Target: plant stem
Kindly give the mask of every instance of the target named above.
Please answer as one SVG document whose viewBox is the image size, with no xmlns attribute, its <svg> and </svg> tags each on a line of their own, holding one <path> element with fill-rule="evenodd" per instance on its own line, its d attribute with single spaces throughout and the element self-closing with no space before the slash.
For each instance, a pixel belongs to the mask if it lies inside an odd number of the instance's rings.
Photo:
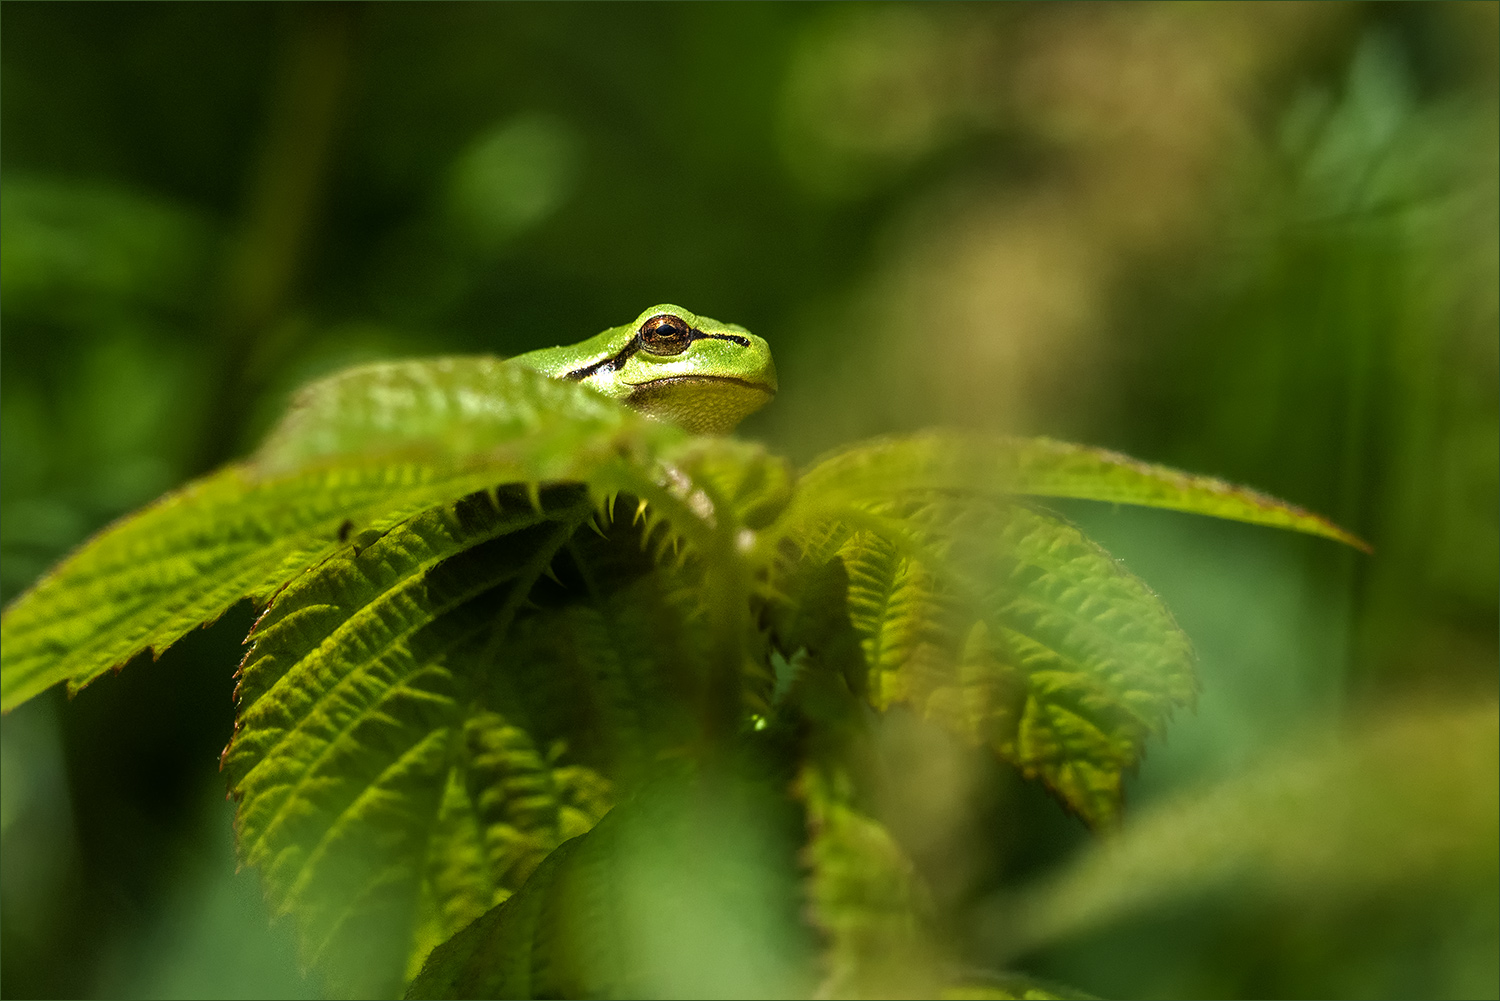
<svg viewBox="0 0 1500 1001">
<path fill-rule="evenodd" d="M 190 471 L 200 472 L 221 463 L 236 446 L 245 416 L 275 367 L 294 345 L 285 325 L 277 326 L 294 291 L 319 210 L 331 155 L 340 104 L 348 76 L 356 9 L 354 4 L 294 4 L 280 66 L 272 82 L 265 136 L 249 179 L 246 208 L 227 252 L 213 324 L 219 349 L 207 411 Z"/>
</svg>

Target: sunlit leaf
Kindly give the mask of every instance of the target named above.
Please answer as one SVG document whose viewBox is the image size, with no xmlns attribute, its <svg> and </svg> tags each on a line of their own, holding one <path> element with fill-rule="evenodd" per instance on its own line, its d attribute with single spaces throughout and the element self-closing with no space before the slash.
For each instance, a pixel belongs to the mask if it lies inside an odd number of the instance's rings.
<svg viewBox="0 0 1500 1001">
<path fill-rule="evenodd" d="M 859 444 L 826 457 L 806 472 L 800 483 L 798 507 L 814 512 L 914 490 L 959 490 L 994 495 L 1006 494 L 1083 499 L 1161 508 L 1286 529 L 1326 537 L 1368 551 L 1368 545 L 1324 518 L 1248 488 L 1139 461 L 1115 452 L 1043 438 L 1027 439 L 976 436 L 953 433 L 928 433 Z"/>
<path fill-rule="evenodd" d="M 169 495 L 102 531 L 6 608 L 0 650 L 0 689 L 6 711 L 62 680 L 75 690 L 147 649 L 156 655 L 199 624 L 215 620 L 243 597 L 263 603 L 296 574 L 349 546 L 352 532 L 379 534 L 431 505 L 460 497 L 493 482 L 495 474 L 405 462 L 318 468 L 265 480 L 246 466 L 232 466 Z"/>
<path fill-rule="evenodd" d="M 293 469 L 335 458 L 416 454 L 430 461 L 481 462 L 524 470 L 535 480 L 561 479 L 583 466 L 598 465 L 607 452 L 635 454 L 638 449 L 683 440 L 684 434 L 671 426 L 650 420 L 574 383 L 551 379 L 491 356 L 464 356 L 371 364 L 346 370 L 302 388 L 293 398 L 287 412 L 254 455 L 257 466 L 267 470 Z"/>
<path fill-rule="evenodd" d="M 158 654 L 198 624 L 214 620 L 243 597 L 263 604 L 298 573 L 429 508 L 497 484 L 579 478 L 634 459 L 640 467 L 631 481 L 651 485 L 655 450 L 684 437 L 680 431 L 634 414 L 586 390 L 482 357 L 366 366 L 309 386 L 251 462 L 232 466 L 183 488 L 102 531 L 5 609 L 0 650 L 0 690 L 5 711 L 64 679 L 75 689 L 146 650 Z"/>
</svg>

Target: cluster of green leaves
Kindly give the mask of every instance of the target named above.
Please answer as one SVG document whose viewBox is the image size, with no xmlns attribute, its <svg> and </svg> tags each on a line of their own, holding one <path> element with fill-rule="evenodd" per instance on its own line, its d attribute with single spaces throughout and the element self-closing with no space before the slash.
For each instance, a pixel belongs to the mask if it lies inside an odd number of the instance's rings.
<svg viewBox="0 0 1500 1001">
<path fill-rule="evenodd" d="M 798 473 L 760 447 L 730 439 L 697 439 L 582 390 L 488 358 L 453 358 L 356 368 L 307 388 L 255 456 L 189 485 L 103 531 L 19 598 L 4 614 L 0 690 L 6 711 L 60 681 L 74 689 L 150 650 L 154 654 L 246 597 L 263 607 L 239 675 L 237 724 L 221 762 L 236 800 L 241 859 L 260 871 L 272 910 L 297 922 L 305 954 L 337 994 L 438 996 L 686 993 L 703 988 L 689 954 L 707 948 L 754 993 L 863 993 L 942 965 L 925 927 L 924 892 L 899 847 L 862 805 L 861 745 L 869 716 L 900 705 L 1007 760 L 1095 828 L 1118 823 L 1122 778 L 1196 687 L 1190 645 L 1154 592 L 1036 498 L 1071 497 L 1176 508 L 1359 542 L 1320 518 L 1250 491 L 1066 443 L 931 434 L 863 443 Z"/>
</svg>

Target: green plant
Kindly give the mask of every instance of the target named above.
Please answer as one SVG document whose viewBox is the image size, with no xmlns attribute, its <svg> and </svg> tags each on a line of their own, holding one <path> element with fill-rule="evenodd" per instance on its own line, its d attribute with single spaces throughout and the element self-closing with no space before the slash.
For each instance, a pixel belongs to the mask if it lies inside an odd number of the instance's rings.
<svg viewBox="0 0 1500 1001">
<path fill-rule="evenodd" d="M 576 387 L 483 357 L 368 366 L 310 386 L 253 457 L 193 483 L 103 531 L 6 609 L 0 687 L 5 711 L 63 680 L 72 691 L 148 650 L 156 653 L 247 597 L 263 608 L 239 674 L 237 725 L 221 762 L 237 804 L 241 860 L 260 871 L 272 911 L 295 918 L 306 955 L 335 994 L 538 996 L 718 992 L 844 994 L 949 988 L 1006 996 L 1048 991 L 1013 979 L 983 983 L 947 974 L 919 878 L 865 804 L 866 733 L 871 715 L 901 705 L 1002 757 L 1097 829 L 1118 824 L 1122 777 L 1196 688 L 1190 645 L 1152 590 L 1036 498 L 1064 497 L 1164 507 L 1308 532 L 1363 546 L 1327 521 L 1251 491 L 1063 442 L 929 434 L 857 444 L 798 473 L 762 448 L 732 439 L 696 439 Z"/>
</svg>

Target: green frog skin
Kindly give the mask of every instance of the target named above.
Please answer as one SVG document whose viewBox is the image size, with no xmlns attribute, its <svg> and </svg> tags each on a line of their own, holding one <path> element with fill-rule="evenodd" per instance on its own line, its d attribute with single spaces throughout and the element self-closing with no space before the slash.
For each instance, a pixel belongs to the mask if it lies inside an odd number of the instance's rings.
<svg viewBox="0 0 1500 1001">
<path fill-rule="evenodd" d="M 653 417 L 679 424 L 695 434 L 725 434 L 773 398 L 778 389 L 774 365 L 767 342 L 740 326 L 702 317 L 675 305 L 667 304 L 650 307 L 629 324 L 612 328 L 577 344 L 541 349 L 514 357 L 511 361 L 553 378 L 576 381 Z"/>
</svg>

